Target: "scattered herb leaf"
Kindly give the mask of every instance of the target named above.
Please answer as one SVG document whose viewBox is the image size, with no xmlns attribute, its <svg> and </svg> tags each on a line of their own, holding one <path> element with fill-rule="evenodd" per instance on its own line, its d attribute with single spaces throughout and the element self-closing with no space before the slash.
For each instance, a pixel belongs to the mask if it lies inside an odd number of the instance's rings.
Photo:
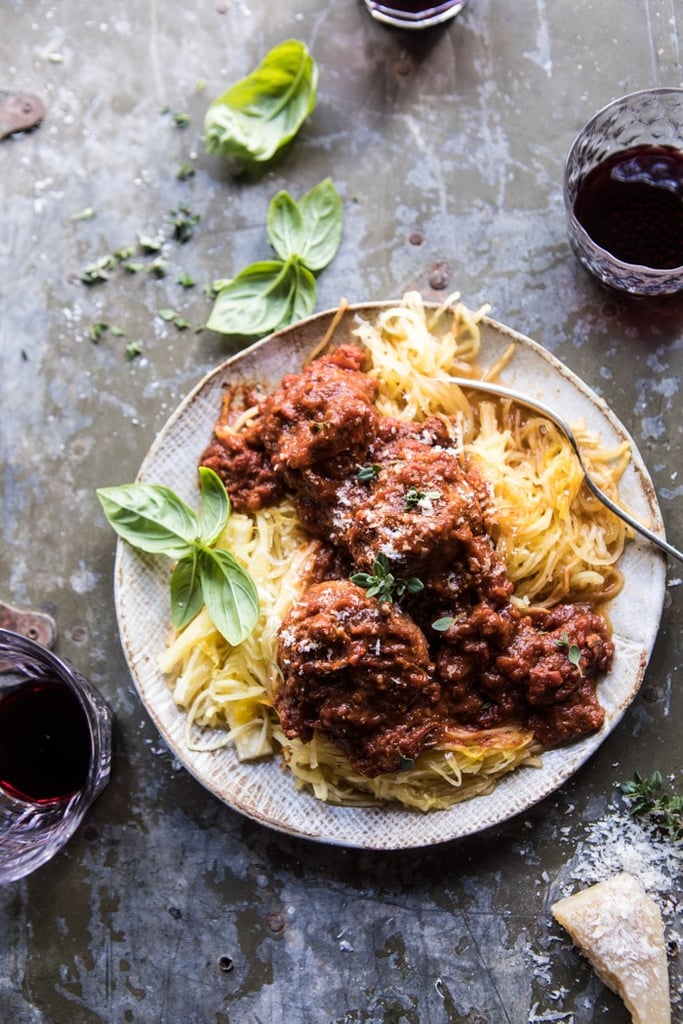
<svg viewBox="0 0 683 1024">
<path fill-rule="evenodd" d="M 357 480 L 360 482 L 370 482 L 378 478 L 380 466 L 375 464 L 365 466 L 360 468 L 357 474 Z"/>
<path fill-rule="evenodd" d="M 116 260 L 122 262 L 130 258 L 134 255 L 135 251 L 135 246 L 128 246 L 114 251 L 113 255 Z"/>
<path fill-rule="evenodd" d="M 192 236 L 196 226 L 200 220 L 200 214 L 193 210 L 186 203 L 180 203 L 175 210 L 170 211 L 170 215 L 173 227 L 173 237 L 182 244 L 186 243 Z"/>
<path fill-rule="evenodd" d="M 157 315 L 166 322 L 172 323 L 178 330 L 184 330 L 190 327 L 190 323 L 173 309 L 165 308 L 157 311 Z"/>
<path fill-rule="evenodd" d="M 147 272 L 153 276 L 160 279 L 166 276 L 168 272 L 168 264 L 160 258 L 157 258 L 150 262 L 147 268 Z"/>
<path fill-rule="evenodd" d="M 188 289 L 195 286 L 196 282 L 190 275 L 184 272 L 176 278 L 176 283 L 180 284 L 184 288 Z"/>
<path fill-rule="evenodd" d="M 83 221 L 93 219 L 95 215 L 95 210 L 91 207 L 87 207 L 81 211 L 72 215 L 71 219 L 74 221 Z"/>
<path fill-rule="evenodd" d="M 163 246 L 159 239 L 144 235 L 138 235 L 138 243 L 143 252 L 147 254 L 154 254 L 159 252 Z"/>
<path fill-rule="evenodd" d="M 107 331 L 109 327 L 108 323 L 100 321 L 94 323 L 90 326 L 89 333 L 91 340 L 95 343 L 99 342 L 103 334 Z"/>
<path fill-rule="evenodd" d="M 125 331 L 117 325 L 102 321 L 99 321 L 92 324 L 89 330 L 89 334 L 91 339 L 94 343 L 98 343 L 105 332 L 109 331 L 112 334 L 117 337 L 125 336 Z"/>
<path fill-rule="evenodd" d="M 80 281 L 86 285 L 90 285 L 108 280 L 109 276 L 108 270 L 110 266 L 108 258 L 104 261 L 100 261 L 85 268 L 81 273 L 79 277 Z"/>
</svg>

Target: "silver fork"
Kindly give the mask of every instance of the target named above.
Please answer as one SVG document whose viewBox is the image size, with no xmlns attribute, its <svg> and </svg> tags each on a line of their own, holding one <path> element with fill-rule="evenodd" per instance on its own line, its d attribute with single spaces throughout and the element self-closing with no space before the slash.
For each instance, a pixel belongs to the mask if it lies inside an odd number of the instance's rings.
<svg viewBox="0 0 683 1024">
<path fill-rule="evenodd" d="M 450 378 L 463 389 L 468 388 L 510 399 L 526 407 L 537 411 L 549 419 L 564 432 L 574 451 L 584 475 L 585 484 L 597 498 L 611 511 L 637 532 L 678 561 L 683 562 L 683 553 L 668 542 L 664 538 L 638 521 L 606 495 L 590 476 L 583 461 L 577 440 L 572 430 L 565 420 L 545 404 L 507 387 L 482 380 L 463 378 Z"/>
</svg>

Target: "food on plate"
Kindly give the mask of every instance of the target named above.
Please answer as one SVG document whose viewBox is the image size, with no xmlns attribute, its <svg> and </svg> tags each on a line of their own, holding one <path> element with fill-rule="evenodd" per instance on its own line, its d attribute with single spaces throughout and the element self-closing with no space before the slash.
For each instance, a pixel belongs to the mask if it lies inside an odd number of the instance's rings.
<svg viewBox="0 0 683 1024">
<path fill-rule="evenodd" d="M 639 880 L 629 873 L 623 872 L 557 902 L 551 908 L 553 916 L 567 930 L 573 941 L 587 957 L 603 982 L 621 997 L 632 1016 L 633 1024 L 670 1024 L 671 1015 L 666 947 L 662 917 L 657 904 L 648 896 Z"/>
<path fill-rule="evenodd" d="M 333 803 L 393 800 L 427 811 L 488 791 L 503 774 L 522 764 L 537 765 L 539 752 L 597 731 L 605 718 L 597 693 L 598 678 L 610 668 L 615 648 L 603 607 L 623 583 L 617 562 L 628 534 L 622 522 L 586 492 L 569 443 L 549 422 L 505 402 L 469 395 L 455 379 L 498 374 L 513 352 L 488 369 L 480 366 L 479 316 L 454 303 L 431 314 L 414 293 L 314 358 L 270 391 L 228 388 L 202 462 L 224 481 L 234 508 L 224 541 L 241 559 L 260 589 L 261 623 L 237 649 L 226 644 L 203 612 L 171 641 L 160 662 L 190 723 L 225 729 L 240 758 L 264 757 L 280 750 L 298 785 Z M 578 425 L 589 467 L 614 497 L 628 458 L 627 446 L 605 451 L 597 438 Z"/>
</svg>

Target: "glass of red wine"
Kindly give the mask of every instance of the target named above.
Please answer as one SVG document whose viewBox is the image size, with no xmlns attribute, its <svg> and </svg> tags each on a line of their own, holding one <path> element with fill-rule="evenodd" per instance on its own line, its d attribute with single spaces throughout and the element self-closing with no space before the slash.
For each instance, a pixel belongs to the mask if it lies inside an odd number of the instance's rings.
<svg viewBox="0 0 683 1024">
<path fill-rule="evenodd" d="M 595 114 L 574 140 L 567 157 L 564 180 L 564 194 L 570 244 L 583 265 L 605 285 L 638 296 L 670 295 L 683 290 L 683 88 L 663 88 L 638 91 L 613 101 Z"/>
<path fill-rule="evenodd" d="M 422 29 L 442 23 L 456 16 L 465 5 L 466 0 L 399 0 L 365 0 L 365 3 L 373 18 L 388 25 L 410 29 Z"/>
<path fill-rule="evenodd" d="M 102 697 L 80 673 L 40 644 L 12 631 L 0 629 L 0 884 L 20 879 L 48 861 L 72 836 L 89 808 L 107 783 L 110 773 L 112 714 Z"/>
</svg>

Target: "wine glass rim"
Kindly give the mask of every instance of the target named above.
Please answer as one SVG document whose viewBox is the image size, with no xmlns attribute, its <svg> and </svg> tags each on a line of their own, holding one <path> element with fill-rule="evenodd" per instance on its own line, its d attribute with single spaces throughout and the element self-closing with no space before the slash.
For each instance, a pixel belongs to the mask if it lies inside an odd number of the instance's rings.
<svg viewBox="0 0 683 1024">
<path fill-rule="evenodd" d="M 576 134 L 569 149 L 565 165 L 565 170 L 569 165 L 570 161 L 579 142 L 594 126 L 596 121 L 616 107 L 627 105 L 635 100 L 649 96 L 655 97 L 672 96 L 679 96 L 683 102 L 683 87 L 659 87 L 639 90 L 615 98 L 597 110 Z M 683 139 L 681 148 L 683 149 Z"/>
<path fill-rule="evenodd" d="M 596 111 L 576 135 L 569 149 L 565 163 L 563 190 L 566 211 L 573 229 L 585 245 L 590 247 L 607 262 L 618 269 L 635 274 L 644 274 L 652 281 L 683 275 L 683 264 L 669 268 L 656 268 L 641 264 L 625 262 L 598 244 L 586 230 L 576 216 L 573 208 L 575 196 L 570 195 L 569 171 L 575 152 L 580 142 L 600 118 L 619 106 L 627 106 L 629 103 L 648 96 L 656 97 L 677 96 L 683 101 L 683 87 L 672 87 L 649 88 L 634 91 L 615 98 Z M 683 151 L 683 139 L 679 148 Z"/>
</svg>

